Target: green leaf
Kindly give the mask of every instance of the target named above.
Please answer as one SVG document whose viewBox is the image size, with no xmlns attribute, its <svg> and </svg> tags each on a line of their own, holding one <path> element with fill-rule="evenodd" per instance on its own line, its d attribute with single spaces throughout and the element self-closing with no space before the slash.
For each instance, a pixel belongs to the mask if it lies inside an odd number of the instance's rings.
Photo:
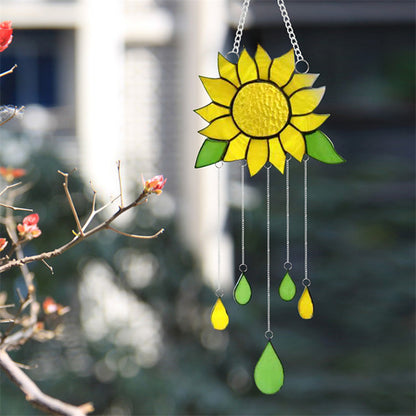
<svg viewBox="0 0 416 416">
<path fill-rule="evenodd" d="M 312 157 L 322 162 L 330 164 L 337 164 L 345 162 L 345 159 L 340 156 L 335 150 L 334 146 L 330 139 L 322 132 L 322 131 L 318 130 L 310 134 L 306 134 L 305 136 L 307 148 L 307 154 Z"/>
<path fill-rule="evenodd" d="M 195 168 L 199 168 L 207 166 L 215 163 L 222 160 L 226 150 L 229 143 L 228 141 L 221 141 L 209 139 L 206 139 L 199 151 L 195 165 Z"/>
</svg>

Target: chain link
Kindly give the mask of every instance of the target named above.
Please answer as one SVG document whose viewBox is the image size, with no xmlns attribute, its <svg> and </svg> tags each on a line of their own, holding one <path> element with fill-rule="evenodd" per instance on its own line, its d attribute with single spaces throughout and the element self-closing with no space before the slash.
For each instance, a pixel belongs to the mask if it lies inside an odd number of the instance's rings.
<svg viewBox="0 0 416 416">
<path fill-rule="evenodd" d="M 301 52 L 292 24 L 285 5 L 284 0 L 276 0 L 282 16 L 289 38 L 294 50 L 296 58 L 296 63 L 301 62 L 305 62 L 307 65 L 307 61 L 304 58 Z"/>
<path fill-rule="evenodd" d="M 243 3 L 239 21 L 235 36 L 234 41 L 233 47 L 229 54 L 233 53 L 239 56 L 239 50 L 246 19 L 251 0 L 244 0 Z"/>
</svg>

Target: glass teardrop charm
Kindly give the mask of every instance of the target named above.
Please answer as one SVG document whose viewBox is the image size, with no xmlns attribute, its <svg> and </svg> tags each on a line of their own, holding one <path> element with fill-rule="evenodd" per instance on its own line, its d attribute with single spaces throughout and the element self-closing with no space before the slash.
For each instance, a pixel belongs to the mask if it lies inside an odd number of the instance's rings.
<svg viewBox="0 0 416 416">
<path fill-rule="evenodd" d="M 304 287 L 304 289 L 298 303 L 298 311 L 301 318 L 306 319 L 311 319 L 313 316 L 314 307 L 313 304 L 308 287 Z"/>
<path fill-rule="evenodd" d="M 296 287 L 293 281 L 288 272 L 287 272 L 281 282 L 279 288 L 279 294 L 282 300 L 289 301 L 291 301 L 294 297 L 296 293 Z"/>
<path fill-rule="evenodd" d="M 234 288 L 233 294 L 235 302 L 241 305 L 245 305 L 246 304 L 250 301 L 252 293 L 250 285 L 247 279 L 244 274 L 243 272 L 240 276 L 238 281 Z"/>
<path fill-rule="evenodd" d="M 254 376 L 255 384 L 260 391 L 265 394 L 275 394 L 282 387 L 284 379 L 284 374 L 282 365 L 270 340 L 269 340 L 264 350 L 255 367 Z"/>
<path fill-rule="evenodd" d="M 228 314 L 220 297 L 218 297 L 216 302 L 212 310 L 211 315 L 211 322 L 214 329 L 219 330 L 223 330 L 228 326 L 229 320 Z"/>
</svg>

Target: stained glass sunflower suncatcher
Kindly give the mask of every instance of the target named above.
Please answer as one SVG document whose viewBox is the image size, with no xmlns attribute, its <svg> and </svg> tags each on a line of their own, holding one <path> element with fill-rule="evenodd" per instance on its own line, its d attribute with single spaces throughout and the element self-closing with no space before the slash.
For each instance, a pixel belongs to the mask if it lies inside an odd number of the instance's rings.
<svg viewBox="0 0 416 416">
<path fill-rule="evenodd" d="M 303 74 L 295 72 L 295 62 L 293 49 L 281 57 L 272 60 L 264 49 L 259 45 L 253 59 L 244 48 L 236 65 L 230 62 L 219 53 L 218 58 L 218 67 L 220 78 L 199 77 L 213 102 L 194 111 L 210 124 L 199 132 L 207 138 L 200 150 L 195 167 L 203 167 L 217 162 L 221 160 L 230 161 L 246 159 L 250 174 L 255 175 L 268 161 L 284 174 L 286 152 L 301 162 L 305 153 L 327 163 L 339 163 L 345 161 L 335 151 L 331 142 L 322 132 L 316 130 L 330 115 L 312 113 L 320 102 L 326 87 L 312 88 L 319 74 Z"/>
</svg>

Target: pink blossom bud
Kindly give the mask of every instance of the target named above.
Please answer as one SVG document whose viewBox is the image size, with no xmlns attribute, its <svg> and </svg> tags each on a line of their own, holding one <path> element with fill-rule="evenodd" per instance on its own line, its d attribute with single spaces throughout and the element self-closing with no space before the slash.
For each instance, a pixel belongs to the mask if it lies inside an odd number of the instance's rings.
<svg viewBox="0 0 416 416">
<path fill-rule="evenodd" d="M 5 21 L 1 23 L 0 24 L 0 52 L 4 51 L 10 44 L 12 41 L 13 35 L 12 37 L 13 30 L 11 26 L 13 22 L 9 21 Z"/>
</svg>

